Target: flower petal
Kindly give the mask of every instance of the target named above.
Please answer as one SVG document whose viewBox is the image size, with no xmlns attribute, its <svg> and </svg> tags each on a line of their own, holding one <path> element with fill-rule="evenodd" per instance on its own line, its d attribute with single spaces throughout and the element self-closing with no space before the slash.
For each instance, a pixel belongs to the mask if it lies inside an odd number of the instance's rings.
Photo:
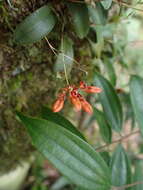
<svg viewBox="0 0 143 190">
<path fill-rule="evenodd" d="M 88 86 L 84 89 L 83 89 L 85 92 L 90 93 L 101 93 L 102 91 L 102 89 L 98 87 L 94 86 Z"/>
<path fill-rule="evenodd" d="M 85 100 L 80 102 L 82 103 L 81 104 L 84 111 L 90 114 L 94 113 L 93 112 L 92 106 Z"/>
<path fill-rule="evenodd" d="M 79 99 L 81 103 L 82 109 L 86 112 L 90 114 L 94 113 L 93 112 L 92 106 L 87 102 L 81 94 L 78 94 Z"/>
<path fill-rule="evenodd" d="M 58 98 L 53 105 L 52 109 L 54 113 L 55 112 L 58 112 L 63 108 L 64 104 L 64 98 Z"/>
<path fill-rule="evenodd" d="M 76 92 L 75 91 L 70 93 L 70 98 L 71 102 L 74 106 L 76 110 L 76 111 L 80 111 L 82 107 L 81 104 L 81 103 L 78 97 L 77 96 Z"/>
<path fill-rule="evenodd" d="M 81 89 L 85 89 L 86 87 L 86 83 L 82 81 L 81 80 L 79 87 Z"/>
</svg>

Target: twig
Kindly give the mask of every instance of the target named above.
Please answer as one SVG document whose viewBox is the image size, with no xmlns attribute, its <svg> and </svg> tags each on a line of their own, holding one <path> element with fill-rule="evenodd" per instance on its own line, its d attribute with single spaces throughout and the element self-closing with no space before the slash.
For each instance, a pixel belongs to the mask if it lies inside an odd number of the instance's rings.
<svg viewBox="0 0 143 190">
<path fill-rule="evenodd" d="M 120 1 L 119 3 L 118 0 L 113 0 L 113 2 L 114 2 L 121 5 L 125 6 L 125 7 L 133 9 L 138 11 L 143 12 L 143 9 L 141 9 L 131 6 L 133 5 L 128 5 L 127 3 Z"/>
<path fill-rule="evenodd" d="M 53 53 L 57 56 L 56 50 L 57 52 L 57 50 L 52 46 L 46 36 L 45 39 Z"/>
<path fill-rule="evenodd" d="M 69 0 L 69 2 L 78 3 L 85 4 L 85 2 L 84 1 L 74 0 Z"/>
<path fill-rule="evenodd" d="M 58 50 L 52 46 L 48 39 L 47 38 L 46 36 L 45 39 L 53 53 L 57 56 L 58 56 L 58 53 L 61 53 L 62 55 L 70 60 L 71 60 L 77 64 L 80 65 L 79 62 L 78 62 L 73 58 L 63 53 L 65 52 L 62 52 L 64 51 Z M 87 71 L 83 70 L 84 69 L 78 68 L 73 66 L 73 68 L 77 69 L 83 72 L 87 75 Z"/>
<path fill-rule="evenodd" d="M 128 138 L 133 135 L 140 133 L 140 130 L 136 130 L 138 131 L 135 131 L 120 138 L 111 142 L 110 144 L 106 144 L 99 147 L 95 149 L 95 150 L 99 151 L 107 147 L 111 146 L 111 145 L 122 141 Z"/>
<path fill-rule="evenodd" d="M 135 186 L 141 184 L 143 184 L 143 181 L 138 181 L 136 182 L 135 182 L 131 184 L 124 185 L 119 187 L 112 187 L 112 190 L 123 190 L 127 188 Z"/>
<path fill-rule="evenodd" d="M 143 9 L 141 9 L 134 7 L 133 6 L 126 3 L 126 2 L 115 0 L 112 1 L 118 4 L 126 7 L 129 8 L 139 11 L 143 12 Z M 70 0 L 70 2 L 79 3 L 86 3 L 89 4 L 87 2 L 74 0 Z M 94 1 L 97 2 L 99 1 Z"/>
</svg>

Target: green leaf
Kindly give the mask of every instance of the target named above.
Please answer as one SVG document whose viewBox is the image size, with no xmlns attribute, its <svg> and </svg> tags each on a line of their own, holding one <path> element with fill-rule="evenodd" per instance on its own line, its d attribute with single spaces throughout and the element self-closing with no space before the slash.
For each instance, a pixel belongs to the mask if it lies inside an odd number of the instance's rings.
<svg viewBox="0 0 143 190">
<path fill-rule="evenodd" d="M 103 44 L 104 47 L 104 42 L 103 31 L 103 27 L 105 26 L 100 26 L 102 25 L 98 26 L 92 26 L 92 28 L 96 33 L 97 39 L 97 43 L 98 43 L 101 44 L 99 43 Z"/>
<path fill-rule="evenodd" d="M 135 172 L 133 178 L 133 182 L 143 181 L 143 161 L 141 160 L 137 160 L 135 163 Z M 132 190 L 142 190 L 143 188 L 143 184 L 139 184 L 133 187 L 132 186 Z"/>
<path fill-rule="evenodd" d="M 115 86 L 116 84 L 116 77 L 115 70 L 113 65 L 113 61 L 112 60 L 108 60 L 110 59 L 106 57 L 104 60 L 104 65 L 107 71 L 108 75 L 109 78 L 112 85 Z"/>
<path fill-rule="evenodd" d="M 50 4 L 45 6 L 44 6 L 37 10 L 29 16 L 27 17 L 26 18 L 23 22 L 18 25 L 14 33 L 14 40 L 16 43 L 25 44 L 33 43 L 38 41 L 48 34 L 53 28 L 56 22 L 55 17 L 52 12 Z"/>
<path fill-rule="evenodd" d="M 113 0 L 102 0 L 101 3 L 104 8 L 105 9 L 109 9 L 111 7 L 112 1 Z"/>
<path fill-rule="evenodd" d="M 104 141 L 108 143 L 111 143 L 111 139 L 112 135 L 111 127 L 110 126 L 105 118 L 104 114 L 100 111 L 98 109 L 94 108 L 94 112 L 93 117 L 95 117 L 97 121 L 97 122 L 99 125 L 99 127 L 101 135 L 102 136 Z"/>
<path fill-rule="evenodd" d="M 77 187 L 73 190 L 87 190 L 87 189 L 79 187 Z"/>
<path fill-rule="evenodd" d="M 101 57 L 101 53 L 104 48 L 104 38 L 103 36 L 104 26 L 102 26 L 106 24 L 107 16 L 106 12 L 100 4 L 101 3 L 96 3 L 96 7 L 88 6 L 89 16 L 90 14 L 90 19 L 93 24 L 91 28 L 96 32 L 97 42 L 96 46 L 93 46 L 92 44 L 92 49 L 95 49 L 98 59 L 99 58 Z"/>
<path fill-rule="evenodd" d="M 42 118 L 55 123 L 62 126 L 63 127 L 73 133 L 81 138 L 86 141 L 85 138 L 75 126 L 74 128 L 74 125 L 68 120 L 60 114 L 59 113 L 55 113 L 50 109 L 49 108 L 44 106 L 42 109 Z"/>
<path fill-rule="evenodd" d="M 121 145 L 118 145 L 118 146 L 113 154 L 111 161 L 112 178 L 112 185 L 116 186 L 120 186 L 131 183 L 131 168 L 129 160 L 127 155 L 124 149 Z"/>
<path fill-rule="evenodd" d="M 65 63 L 68 72 L 70 72 L 71 68 L 72 68 L 73 60 L 74 53 L 73 52 L 73 43 L 71 39 L 66 36 L 64 36 L 62 42 L 61 40 L 60 53 L 58 55 L 54 68 L 54 69 L 56 72 L 59 71 L 63 71 L 64 69 L 64 65 Z"/>
<path fill-rule="evenodd" d="M 92 49 L 95 54 L 96 56 L 97 54 L 97 58 L 100 59 L 101 58 L 101 54 L 104 49 L 105 45 L 104 45 L 103 30 L 103 26 L 93 26 L 91 27 L 94 32 L 96 32 L 97 43 L 91 43 L 91 45 Z"/>
<path fill-rule="evenodd" d="M 91 19 L 91 20 L 94 24 L 98 26 L 99 25 L 105 25 L 107 21 L 107 13 L 100 4 L 101 3 L 96 3 L 96 5 L 97 6 L 93 7 L 89 5 L 88 7 L 89 15 Z"/>
<path fill-rule="evenodd" d="M 136 75 L 135 75 L 131 77 L 130 84 L 130 91 L 131 101 L 134 113 L 137 121 L 141 130 L 142 136 L 143 134 L 143 78 L 140 77 Z"/>
<path fill-rule="evenodd" d="M 25 116 L 21 113 L 17 113 L 18 117 L 27 129 L 31 137 L 34 144 L 37 148 L 56 168 L 66 177 L 72 182 L 77 185 L 86 189 L 95 190 L 109 190 L 111 185 L 110 182 L 110 171 L 104 161 L 100 156 L 92 147 L 80 138 L 62 127 L 56 124 L 49 121 Z"/>
<path fill-rule="evenodd" d="M 109 152 L 105 151 L 101 151 L 103 152 L 99 152 L 102 157 L 108 166 L 109 164 L 110 166 L 110 157 Z"/>
<path fill-rule="evenodd" d="M 93 43 L 97 43 L 97 37 L 96 32 L 91 26 L 88 34 L 88 38 L 90 43 L 92 42 Z"/>
<path fill-rule="evenodd" d="M 133 129 L 136 125 L 135 116 L 133 110 L 133 106 L 132 108 L 130 95 L 129 91 L 128 93 L 126 92 L 122 92 L 124 93 L 120 93 L 120 98 L 121 102 L 124 102 L 124 114 L 125 112 L 124 116 L 124 120 L 125 122 L 130 121 L 131 123 L 131 128 Z"/>
<path fill-rule="evenodd" d="M 81 3 L 67 3 L 68 8 L 72 18 L 75 30 L 78 37 L 82 39 L 83 38 L 87 36 L 89 29 L 89 19 L 88 10 L 86 5 Z"/>
<path fill-rule="evenodd" d="M 118 132 L 120 131 L 122 127 L 122 123 L 123 117 L 121 104 L 119 99 L 116 93 L 116 92 L 113 87 L 109 82 L 108 80 L 107 80 L 102 76 L 98 73 L 95 73 L 94 84 L 95 85 L 100 87 L 103 91 L 99 94 L 99 98 L 103 107 L 104 113 L 107 121 L 112 128 Z"/>
<path fill-rule="evenodd" d="M 60 190 L 65 186 L 69 184 L 70 184 L 69 180 L 68 180 L 64 177 L 63 176 L 58 179 L 56 181 L 50 188 L 50 190 Z"/>
</svg>

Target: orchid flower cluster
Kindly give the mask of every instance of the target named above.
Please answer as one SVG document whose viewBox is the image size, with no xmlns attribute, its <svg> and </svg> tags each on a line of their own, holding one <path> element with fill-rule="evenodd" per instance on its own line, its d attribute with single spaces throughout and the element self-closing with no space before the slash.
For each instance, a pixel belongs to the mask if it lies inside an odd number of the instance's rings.
<svg viewBox="0 0 143 190">
<path fill-rule="evenodd" d="M 87 86 L 85 82 L 81 81 L 79 85 L 79 86 L 72 85 L 68 85 L 68 86 L 62 89 L 61 93 L 59 93 L 58 97 L 54 104 L 52 108 L 53 112 L 58 112 L 63 108 L 66 97 L 68 96 L 71 102 L 74 106 L 76 111 L 80 111 L 82 109 L 86 112 L 90 114 L 92 114 L 93 110 L 92 107 L 79 92 L 79 90 L 81 90 L 88 93 L 101 93 L 102 89 L 98 87 L 94 86 Z"/>
</svg>

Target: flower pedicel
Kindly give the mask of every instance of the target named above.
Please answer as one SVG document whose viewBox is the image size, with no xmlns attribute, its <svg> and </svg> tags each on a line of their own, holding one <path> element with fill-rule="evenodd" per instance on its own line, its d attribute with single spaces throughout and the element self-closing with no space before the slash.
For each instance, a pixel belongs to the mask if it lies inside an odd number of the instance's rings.
<svg viewBox="0 0 143 190">
<path fill-rule="evenodd" d="M 80 111 L 82 109 L 86 112 L 90 114 L 92 114 L 93 110 L 92 107 L 84 98 L 78 91 L 79 90 L 83 90 L 84 92 L 91 93 L 101 93 L 102 89 L 98 87 L 94 86 L 87 86 L 84 82 L 80 82 L 80 83 L 79 87 L 73 86 L 75 85 L 70 85 L 65 88 L 63 88 L 61 93 L 59 95 L 52 108 L 53 112 L 58 112 L 63 108 L 66 97 L 68 95 L 71 102 L 74 106 L 76 110 L 76 111 Z"/>
</svg>

